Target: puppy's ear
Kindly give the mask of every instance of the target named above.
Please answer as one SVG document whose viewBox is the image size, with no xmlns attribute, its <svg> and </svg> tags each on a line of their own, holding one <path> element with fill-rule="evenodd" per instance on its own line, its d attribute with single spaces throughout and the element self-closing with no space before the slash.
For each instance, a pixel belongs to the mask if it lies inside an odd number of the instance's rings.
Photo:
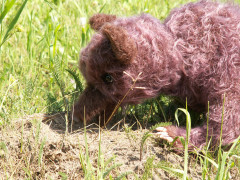
<svg viewBox="0 0 240 180">
<path fill-rule="evenodd" d="M 96 14 L 94 15 L 90 18 L 89 23 L 92 29 L 96 30 L 94 31 L 99 31 L 100 29 L 105 23 L 114 21 L 117 17 L 114 15 L 100 14 Z"/>
<path fill-rule="evenodd" d="M 124 64 L 130 64 L 133 60 L 136 55 L 137 51 L 136 45 L 133 39 L 130 37 L 125 29 L 119 26 L 114 25 L 109 23 L 107 23 L 102 27 L 102 31 L 107 37 L 110 40 L 113 52 L 115 53 L 116 58 Z"/>
</svg>

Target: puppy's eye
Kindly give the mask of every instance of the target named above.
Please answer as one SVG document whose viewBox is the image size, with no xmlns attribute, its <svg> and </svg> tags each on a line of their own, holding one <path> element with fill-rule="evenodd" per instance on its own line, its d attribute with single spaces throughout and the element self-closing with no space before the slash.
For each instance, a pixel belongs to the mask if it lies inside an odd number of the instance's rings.
<svg viewBox="0 0 240 180">
<path fill-rule="evenodd" d="M 114 82 L 113 81 L 113 79 L 111 75 L 106 73 L 106 75 L 105 73 L 102 77 L 102 80 L 107 84 Z"/>
</svg>

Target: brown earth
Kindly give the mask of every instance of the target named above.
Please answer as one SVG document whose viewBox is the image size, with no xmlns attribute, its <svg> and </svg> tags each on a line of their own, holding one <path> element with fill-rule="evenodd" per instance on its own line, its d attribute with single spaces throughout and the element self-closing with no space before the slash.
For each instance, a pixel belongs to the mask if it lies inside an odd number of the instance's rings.
<svg viewBox="0 0 240 180">
<path fill-rule="evenodd" d="M 78 127 L 78 125 L 69 126 L 69 133 L 65 133 L 65 118 L 63 113 L 53 115 L 35 114 L 22 119 L 15 120 L 14 125 L 5 127 L 1 129 L 0 144 L 0 179 L 64 179 L 65 176 L 68 179 L 84 179 L 84 173 L 80 161 L 80 154 L 86 152 L 85 146 L 84 129 Z M 125 177 L 128 179 L 135 179 L 140 176 L 143 179 L 153 179 L 174 180 L 179 178 L 159 168 L 146 167 L 146 161 L 152 157 L 154 165 L 162 165 L 167 164 L 174 168 L 183 169 L 184 160 L 183 155 L 179 155 L 172 151 L 164 144 L 160 145 L 154 138 L 148 138 L 145 144 L 141 161 L 140 158 L 140 146 L 143 135 L 147 130 L 143 129 L 139 126 L 136 130 L 131 130 L 130 124 L 121 122 L 110 128 L 101 130 L 101 149 L 102 155 L 106 162 L 109 158 L 114 157 L 106 169 L 115 164 L 123 164 L 110 172 L 112 177 L 116 177 L 122 173 L 127 172 L 134 172 L 134 174 L 130 174 Z M 91 163 L 94 168 L 97 168 L 97 163 L 99 148 L 99 130 L 96 125 L 92 124 L 87 129 L 86 138 L 87 136 L 88 149 Z M 195 180 L 202 179 L 202 169 L 194 156 L 190 156 L 189 161 L 189 169 L 188 174 L 190 178 Z M 151 170 L 153 177 L 146 177 L 147 168 Z M 232 176 L 234 180 L 240 177 L 236 170 Z M 212 173 L 210 177 L 215 177 Z"/>
</svg>

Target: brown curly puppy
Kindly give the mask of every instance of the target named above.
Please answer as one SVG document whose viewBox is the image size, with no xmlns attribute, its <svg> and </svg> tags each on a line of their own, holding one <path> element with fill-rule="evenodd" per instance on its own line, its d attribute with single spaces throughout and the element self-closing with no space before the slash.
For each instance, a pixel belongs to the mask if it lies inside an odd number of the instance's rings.
<svg viewBox="0 0 240 180">
<path fill-rule="evenodd" d="M 155 97 L 160 94 L 164 94 L 178 97 L 184 101 L 187 99 L 190 107 L 198 111 L 207 112 L 207 107 L 208 101 L 210 102 L 209 117 L 209 134 L 212 138 L 212 143 L 216 145 L 219 141 L 223 107 L 223 95 L 226 95 L 224 107 L 223 128 L 222 138 L 223 140 L 223 145 L 229 144 L 240 135 L 240 8 L 235 5 L 218 3 L 218 2 L 201 1 L 194 3 L 190 3 L 172 11 L 166 20 L 162 23 L 157 19 L 147 14 L 125 18 L 118 18 L 112 15 L 98 14 L 94 15 L 90 20 L 90 26 L 98 32 L 92 38 L 91 42 L 82 50 L 80 60 L 80 69 L 87 82 L 87 87 L 74 107 L 74 114 L 76 119 L 83 120 L 85 115 L 87 121 L 91 120 L 96 114 L 101 114 L 105 109 L 106 119 L 109 117 L 117 103 L 121 101 L 121 105 L 132 103 L 139 103 L 146 99 Z M 192 129 L 190 137 L 190 146 L 202 147 L 206 142 L 207 124 Z M 185 129 L 173 126 L 157 128 L 161 137 L 170 141 L 177 136 L 185 136 Z M 178 142 L 175 146 L 181 146 Z"/>
</svg>

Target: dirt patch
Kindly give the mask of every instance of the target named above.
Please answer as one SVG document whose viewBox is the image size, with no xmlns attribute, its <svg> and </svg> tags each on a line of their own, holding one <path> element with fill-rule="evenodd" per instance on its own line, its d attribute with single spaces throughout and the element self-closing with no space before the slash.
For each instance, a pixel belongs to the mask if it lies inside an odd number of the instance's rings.
<svg viewBox="0 0 240 180">
<path fill-rule="evenodd" d="M 6 178 L 21 179 L 29 178 L 34 179 L 60 179 L 66 177 L 69 179 L 84 179 L 84 173 L 80 161 L 80 153 L 84 154 L 86 149 L 84 132 L 83 127 L 79 129 L 79 125 L 72 125 L 69 123 L 68 129 L 73 131 L 66 134 L 65 117 L 63 113 L 59 113 L 51 116 L 40 114 L 36 114 L 20 120 L 16 120 L 13 126 L 2 129 L 0 139 L 1 146 L 0 153 L 0 177 Z M 126 122 L 123 129 L 123 124 L 118 124 L 110 130 L 104 129 L 101 132 L 101 152 L 106 162 L 109 158 L 113 158 L 109 166 L 113 164 L 123 164 L 111 172 L 111 177 L 116 177 L 120 174 L 126 172 L 134 172 L 136 175 L 129 174 L 126 179 L 135 179 L 136 176 L 141 177 L 146 173 L 146 163 L 152 156 L 153 164 L 157 164 L 161 162 L 171 164 L 172 167 L 182 169 L 184 160 L 182 155 L 178 155 L 149 137 L 145 145 L 142 158 L 140 161 L 140 147 L 142 136 L 148 130 L 139 129 L 134 131 L 127 127 Z M 98 155 L 99 149 L 99 129 L 95 124 L 88 127 L 86 135 L 90 160 L 93 167 L 97 168 Z M 189 176 L 193 179 L 202 179 L 202 171 L 200 166 L 194 158 L 189 158 Z M 159 168 L 154 170 L 153 179 L 179 179 Z"/>
</svg>

